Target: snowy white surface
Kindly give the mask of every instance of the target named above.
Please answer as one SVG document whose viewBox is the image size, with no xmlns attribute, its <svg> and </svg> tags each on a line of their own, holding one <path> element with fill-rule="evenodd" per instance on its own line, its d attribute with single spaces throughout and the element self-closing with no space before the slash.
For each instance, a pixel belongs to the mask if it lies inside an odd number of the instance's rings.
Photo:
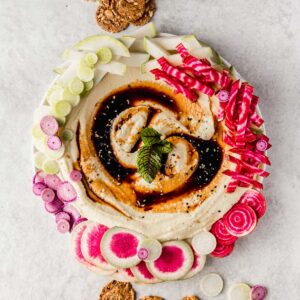
<svg viewBox="0 0 300 300">
<path fill-rule="evenodd" d="M 299 182 L 300 178 L 300 100 L 300 9 L 299 0 L 224 0 L 220 1 L 214 0 L 158 0 L 158 9 L 154 21 L 160 31 L 178 34 L 194 34 L 210 43 L 227 59 L 255 86 L 256 92 L 261 98 L 261 107 L 273 146 L 270 156 L 273 163 L 272 174 L 265 184 L 265 194 L 268 200 L 268 212 L 252 235 L 239 241 L 233 254 L 224 260 L 209 260 L 205 271 L 194 279 L 176 283 L 166 283 L 150 286 L 135 285 L 140 295 L 157 294 L 169 300 L 179 300 L 188 294 L 196 294 L 205 300 L 199 289 L 200 277 L 211 271 L 220 273 L 226 281 L 226 289 L 234 282 L 243 281 L 252 284 L 260 283 L 269 287 L 269 299 L 300 300 L 300 198 Z M 45 90 L 53 77 L 51 70 L 61 61 L 62 50 L 85 36 L 102 32 L 93 20 L 97 4 L 78 0 L 0 0 L 0 159 L 1 163 L 0 174 L 1 189 L 0 204 L 0 299 L 44 300 L 97 300 L 101 287 L 109 280 L 91 273 L 76 263 L 69 253 L 69 237 L 56 231 L 52 217 L 43 210 L 42 203 L 31 194 L 31 154 L 30 129 L 33 109 L 38 105 Z M 215 299 L 226 299 L 225 292 Z"/>
</svg>

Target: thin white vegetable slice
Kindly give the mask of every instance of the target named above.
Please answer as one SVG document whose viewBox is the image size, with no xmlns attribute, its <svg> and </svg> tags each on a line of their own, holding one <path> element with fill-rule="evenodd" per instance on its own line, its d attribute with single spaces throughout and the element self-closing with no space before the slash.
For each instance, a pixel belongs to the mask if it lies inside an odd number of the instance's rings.
<svg viewBox="0 0 300 300">
<path fill-rule="evenodd" d="M 52 150 L 47 146 L 45 147 L 43 152 L 47 157 L 48 158 L 53 160 L 57 160 L 63 156 L 65 152 L 65 147 L 63 143 L 60 148 L 61 149 L 56 150 Z"/>
<path fill-rule="evenodd" d="M 94 69 L 90 67 L 82 60 L 81 59 L 79 66 L 78 71 L 77 69 L 77 74 L 78 78 L 84 82 L 86 82 L 91 81 L 94 77 Z"/>
<path fill-rule="evenodd" d="M 63 98 L 64 88 L 60 86 L 56 86 L 56 88 L 50 91 L 47 97 L 47 102 L 50 104 L 48 105 L 53 105 L 58 101 L 63 100 Z"/>
<path fill-rule="evenodd" d="M 43 117 L 51 114 L 51 108 L 47 105 L 40 105 L 40 106 L 36 108 L 33 114 L 34 123 L 40 123 L 40 122 Z"/>
<path fill-rule="evenodd" d="M 134 42 L 135 42 L 136 38 L 132 36 L 123 36 L 118 39 L 128 48 L 130 48 Z"/>
<path fill-rule="evenodd" d="M 146 25 L 141 27 L 133 32 L 131 35 L 132 36 L 138 39 L 140 39 L 146 37 L 152 38 L 156 36 L 157 36 L 157 30 L 153 22 L 151 22 L 147 24 Z"/>
<path fill-rule="evenodd" d="M 144 40 L 144 47 L 145 51 L 151 55 L 151 56 L 155 58 L 159 58 L 163 56 L 169 56 L 169 53 L 161 47 L 154 42 L 148 38 L 145 37 Z"/>
<path fill-rule="evenodd" d="M 58 163 L 54 160 L 49 160 L 47 159 L 43 162 L 42 169 L 46 174 L 57 174 L 59 171 L 59 167 Z"/>
<path fill-rule="evenodd" d="M 224 285 L 222 277 L 218 274 L 214 273 L 211 273 L 206 275 L 201 279 L 200 286 L 202 291 L 206 296 L 211 297 L 215 297 L 221 293 Z"/>
<path fill-rule="evenodd" d="M 92 80 L 90 81 L 85 83 L 84 86 L 84 91 L 88 92 L 89 91 L 93 88 L 94 84 L 94 81 Z"/>
<path fill-rule="evenodd" d="M 32 136 L 33 138 L 38 140 L 41 139 L 45 139 L 46 137 L 45 135 L 41 129 L 39 122 L 38 124 L 37 124 L 32 127 Z"/>
<path fill-rule="evenodd" d="M 176 46 L 184 41 L 182 39 L 188 36 L 163 36 L 165 37 L 160 37 L 152 38 L 151 41 L 156 44 L 162 48 L 166 50 L 176 50 Z"/>
<path fill-rule="evenodd" d="M 72 107 L 70 103 L 71 102 L 69 102 L 65 100 L 64 100 L 56 102 L 53 106 L 52 105 L 53 111 L 54 116 L 63 117 L 67 116 L 71 111 Z"/>
<path fill-rule="evenodd" d="M 99 71 L 108 72 L 112 74 L 120 75 L 124 75 L 126 73 L 127 67 L 125 64 L 115 61 L 111 61 L 110 63 L 106 64 L 96 64 L 95 69 L 95 70 Z"/>
<path fill-rule="evenodd" d="M 84 89 L 84 83 L 77 77 L 73 78 L 68 84 L 68 87 L 70 92 L 75 95 L 78 95 L 82 93 Z"/>
<path fill-rule="evenodd" d="M 250 286 L 244 283 L 237 283 L 230 286 L 230 287 L 227 293 L 227 296 L 229 300 L 251 300 L 251 295 L 250 297 L 251 290 Z"/>
<path fill-rule="evenodd" d="M 127 65 L 127 66 L 134 67 L 140 67 L 140 66 L 148 61 L 150 57 L 150 55 L 146 53 L 131 53 L 131 55 L 129 58 L 125 57 L 121 57 L 119 61 L 121 63 L 123 63 Z"/>
<path fill-rule="evenodd" d="M 193 249 L 199 254 L 201 255 L 205 255 L 209 254 L 215 250 L 217 243 L 215 236 L 211 233 L 207 231 L 203 231 L 193 237 L 192 242 Z"/>
<path fill-rule="evenodd" d="M 38 151 L 34 153 L 34 164 L 37 169 L 42 169 L 43 164 L 46 159 L 46 155 L 41 152 Z"/>
<path fill-rule="evenodd" d="M 68 87 L 64 89 L 63 98 L 64 100 L 68 102 L 74 107 L 78 105 L 80 101 L 80 95 L 78 94 L 73 94 Z M 82 83 L 83 84 L 83 88 L 84 88 L 84 84 Z"/>
<path fill-rule="evenodd" d="M 133 52 L 145 52 L 144 43 L 144 39 L 142 38 L 138 39 L 136 39 L 136 40 L 132 45 L 130 48 L 130 51 Z"/>
</svg>

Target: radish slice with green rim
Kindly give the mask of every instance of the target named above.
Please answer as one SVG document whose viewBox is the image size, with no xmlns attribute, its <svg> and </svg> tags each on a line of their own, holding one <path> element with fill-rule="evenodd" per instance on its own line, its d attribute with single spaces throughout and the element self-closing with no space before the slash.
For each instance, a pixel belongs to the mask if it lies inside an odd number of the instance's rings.
<svg viewBox="0 0 300 300">
<path fill-rule="evenodd" d="M 190 270 L 183 278 L 183 279 L 187 279 L 192 277 L 201 271 L 202 271 L 205 265 L 206 261 L 206 256 L 204 255 L 199 255 L 196 253 L 194 253 L 194 259 L 193 264 Z"/>
<path fill-rule="evenodd" d="M 229 255 L 230 255 L 234 248 L 234 243 L 229 245 L 217 244 L 217 245 L 215 249 L 210 255 L 214 257 L 221 258 L 223 258 Z"/>
<path fill-rule="evenodd" d="M 57 136 L 50 136 L 47 141 L 47 144 L 50 149 L 55 151 L 60 149 L 62 145 L 62 143 L 59 137 Z"/>
<path fill-rule="evenodd" d="M 213 224 L 211 231 L 215 236 L 219 244 L 225 245 L 229 245 L 234 243 L 237 239 L 238 238 L 234 236 L 229 233 L 226 228 L 222 219 L 219 220 Z"/>
<path fill-rule="evenodd" d="M 44 153 L 38 151 L 34 153 L 34 164 L 37 169 L 42 169 L 43 162 L 46 160 L 46 157 Z"/>
<path fill-rule="evenodd" d="M 66 220 L 70 222 L 72 221 L 71 218 L 70 214 L 69 214 L 66 212 L 62 211 L 60 212 L 55 215 L 55 219 L 56 223 L 62 219 Z"/>
<path fill-rule="evenodd" d="M 147 262 L 147 266 L 150 272 L 156 277 L 162 280 L 177 280 L 183 277 L 188 273 L 191 268 L 193 264 L 194 258 L 193 252 L 190 246 L 186 242 L 182 241 L 169 241 L 162 244 L 162 253 L 160 257 L 156 260 L 151 262 Z"/>
<path fill-rule="evenodd" d="M 236 283 L 236 284 L 231 285 L 227 293 L 228 299 L 231 300 L 251 300 L 250 296 L 251 290 L 251 289 L 247 284 L 243 283 Z"/>
<path fill-rule="evenodd" d="M 59 167 L 58 163 L 54 160 L 51 160 L 47 159 L 43 162 L 42 169 L 46 174 L 57 174 L 59 171 Z"/>
<path fill-rule="evenodd" d="M 71 181 L 72 180 L 76 182 L 77 182 L 81 181 L 82 177 L 82 173 L 80 171 L 76 170 L 72 170 L 70 174 Z"/>
<path fill-rule="evenodd" d="M 224 224 L 229 233 L 235 236 L 240 237 L 250 234 L 255 228 L 257 223 L 257 217 L 255 212 L 250 206 L 243 204 L 236 204 L 224 217 Z"/>
<path fill-rule="evenodd" d="M 57 190 L 57 188 L 62 182 L 60 178 L 56 175 L 46 174 L 44 180 L 45 180 L 45 184 L 50 188 L 53 188 L 51 189 Z"/>
<path fill-rule="evenodd" d="M 56 198 L 51 202 L 46 202 L 45 201 L 44 206 L 47 212 L 54 214 L 58 213 L 58 212 L 62 211 L 63 203 L 57 198 Z"/>
<path fill-rule="evenodd" d="M 77 195 L 76 191 L 72 185 L 69 182 L 65 181 L 66 182 L 62 182 L 57 188 L 57 195 L 60 200 L 64 202 L 72 202 L 76 200 L 77 199 Z"/>
<path fill-rule="evenodd" d="M 202 292 L 208 297 L 215 297 L 219 295 L 222 291 L 224 286 L 224 283 L 222 278 L 219 274 L 213 273 L 212 273 L 205 275 L 201 280 L 200 285 Z"/>
<path fill-rule="evenodd" d="M 52 202 L 55 198 L 56 195 L 55 194 L 54 190 L 50 188 L 46 188 L 42 190 L 41 196 L 42 200 L 46 202 Z"/>
<path fill-rule="evenodd" d="M 64 233 L 69 232 L 71 228 L 70 223 L 70 222 L 65 219 L 60 219 L 57 223 L 57 229 L 60 233 Z"/>
<path fill-rule="evenodd" d="M 158 279 L 153 276 L 149 270 L 145 262 L 143 261 L 142 261 L 136 266 L 131 268 L 131 270 L 132 272 L 139 282 L 146 283 L 157 283 L 162 281 Z"/>
<path fill-rule="evenodd" d="M 56 120 L 53 116 L 48 115 L 46 116 L 45 116 L 41 119 L 40 124 L 41 129 L 46 135 L 51 136 L 55 135 L 57 133 L 59 126 Z"/>
<path fill-rule="evenodd" d="M 244 193 L 240 199 L 240 201 L 238 201 L 242 204 L 245 204 L 251 207 L 256 213 L 258 218 L 260 218 L 265 214 L 266 210 L 266 202 L 264 196 L 260 193 L 256 191 L 252 190 Z"/>
<path fill-rule="evenodd" d="M 109 63 L 112 59 L 112 52 L 109 48 L 105 47 L 100 48 L 97 52 L 98 62 L 101 64 L 105 64 Z"/>
<path fill-rule="evenodd" d="M 251 300 L 262 300 L 266 298 L 268 292 L 266 287 L 260 285 L 256 285 L 252 287 L 251 290 L 250 294 Z"/>
<path fill-rule="evenodd" d="M 142 260 L 147 261 L 151 261 L 155 260 L 159 258 L 162 252 L 162 246 L 160 242 L 158 240 L 154 239 L 145 239 L 141 241 L 138 248 L 138 257 Z"/>
<path fill-rule="evenodd" d="M 61 132 L 60 136 L 63 142 L 64 141 L 71 141 L 73 139 L 74 135 L 73 131 L 70 129 L 65 129 Z"/>
<path fill-rule="evenodd" d="M 106 232 L 102 238 L 101 243 L 101 252 L 104 257 L 110 264 L 119 268 L 129 268 L 134 266 L 138 264 L 140 260 L 137 254 L 138 246 L 143 237 L 142 235 L 134 231 L 128 229 L 117 227 L 113 227 Z"/>
<path fill-rule="evenodd" d="M 33 184 L 33 186 L 32 190 L 35 195 L 39 196 L 43 193 L 42 192 L 46 187 L 46 185 L 42 182 L 37 182 Z"/>
<path fill-rule="evenodd" d="M 195 236 L 194 236 L 192 240 L 192 244 L 193 248 L 197 254 L 204 255 L 211 254 L 209 253 L 213 252 L 216 247 L 217 243 L 215 236 L 211 233 L 207 231 L 202 231 L 204 232 L 201 232 Z"/>
</svg>

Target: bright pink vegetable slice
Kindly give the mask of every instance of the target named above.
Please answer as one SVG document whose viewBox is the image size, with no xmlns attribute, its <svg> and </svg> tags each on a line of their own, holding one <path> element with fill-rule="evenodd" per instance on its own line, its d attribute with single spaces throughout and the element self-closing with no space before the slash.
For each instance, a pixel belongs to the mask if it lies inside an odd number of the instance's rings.
<svg viewBox="0 0 300 300">
<path fill-rule="evenodd" d="M 256 113 L 254 113 L 250 115 L 250 119 L 254 125 L 257 125 L 255 126 L 259 127 L 264 123 L 264 119 L 263 119 Z"/>
<path fill-rule="evenodd" d="M 37 171 L 33 177 L 33 184 L 38 183 L 44 183 L 44 177 L 45 177 L 42 171 L 40 170 L 38 171 Z"/>
<path fill-rule="evenodd" d="M 199 59 L 190 55 L 188 56 L 186 56 L 183 60 L 184 65 L 189 67 L 199 74 L 203 74 L 207 75 L 212 69 L 212 68 L 209 62 L 205 59 Z"/>
<path fill-rule="evenodd" d="M 46 116 L 45 116 L 41 119 L 40 126 L 42 130 L 46 135 L 50 136 L 54 136 L 57 132 L 59 127 L 58 123 L 54 117 L 49 115 L 48 115 Z"/>
<path fill-rule="evenodd" d="M 210 255 L 214 257 L 221 258 L 223 258 L 230 255 L 232 253 L 235 244 L 234 243 L 229 245 L 217 244 L 217 245 L 215 249 Z"/>
<path fill-rule="evenodd" d="M 32 190 L 35 195 L 39 196 L 41 195 L 43 190 L 47 187 L 44 183 L 40 182 L 36 182 L 38 183 L 34 183 L 33 186 Z"/>
<path fill-rule="evenodd" d="M 238 80 L 234 82 L 233 83 L 230 89 L 229 100 L 225 111 L 226 113 L 225 125 L 230 129 L 233 130 L 235 130 L 234 114 L 235 114 L 236 107 L 237 93 L 238 95 L 240 81 Z"/>
<path fill-rule="evenodd" d="M 52 202 L 55 198 L 56 195 L 55 194 L 54 190 L 50 188 L 46 188 L 42 191 L 41 196 L 43 201 L 48 202 Z"/>
<path fill-rule="evenodd" d="M 263 185 L 259 182 L 253 179 L 248 176 L 241 174 L 240 173 L 236 171 L 227 170 L 223 172 L 225 175 L 229 176 L 238 181 L 240 181 L 244 183 L 248 186 L 249 185 L 251 185 L 256 188 L 260 190 L 263 189 Z"/>
<path fill-rule="evenodd" d="M 222 219 L 219 220 L 213 224 L 211 231 L 215 236 L 217 240 L 218 244 L 226 245 L 230 245 L 234 243 L 237 239 L 237 237 L 230 234 L 225 227 L 224 223 Z"/>
<path fill-rule="evenodd" d="M 71 181 L 72 180 L 76 182 L 81 181 L 82 177 L 82 173 L 80 171 L 76 170 L 72 170 L 70 174 Z"/>
<path fill-rule="evenodd" d="M 218 98 L 220 102 L 226 102 L 224 103 L 228 102 L 229 98 L 229 92 L 226 90 L 220 90 L 217 95 Z"/>
<path fill-rule="evenodd" d="M 137 256 L 138 254 L 139 259 L 144 260 L 145 260 L 149 257 L 149 253 L 148 249 L 144 248 L 140 248 L 138 251 Z"/>
<path fill-rule="evenodd" d="M 57 190 L 57 188 L 62 182 L 58 176 L 57 175 L 53 175 L 47 174 L 45 177 L 45 183 L 48 187 L 53 189 L 56 190 Z"/>
<path fill-rule="evenodd" d="M 268 148 L 268 142 L 262 139 L 261 139 L 257 141 L 256 144 L 256 148 L 258 151 L 265 152 Z"/>
<path fill-rule="evenodd" d="M 255 212 L 250 206 L 243 204 L 236 204 L 230 211 L 225 214 L 224 219 L 224 223 L 225 227 L 229 233 L 237 237 L 241 237 L 249 234 L 255 229 L 257 222 L 257 217 Z"/>
<path fill-rule="evenodd" d="M 81 217 L 80 213 L 79 212 L 74 206 L 75 205 L 69 204 L 71 203 L 66 203 L 64 206 L 63 211 L 71 215 L 72 221 L 75 222 Z"/>
<path fill-rule="evenodd" d="M 188 51 L 182 43 L 181 43 L 177 45 L 176 48 L 181 57 L 184 58 L 189 55 L 190 55 Z"/>
<path fill-rule="evenodd" d="M 71 218 L 70 214 L 67 213 L 63 211 L 60 212 L 55 215 L 55 219 L 56 223 L 62 219 L 66 220 L 70 222 L 71 222 Z"/>
<path fill-rule="evenodd" d="M 260 193 L 256 191 L 252 190 L 244 193 L 240 199 L 240 201 L 238 201 L 242 204 L 245 204 L 251 207 L 256 213 L 258 218 L 260 218 L 265 214 L 266 210 L 266 202 L 264 196 Z"/>
<path fill-rule="evenodd" d="M 50 149 L 55 151 L 60 149 L 62 145 L 62 143 L 59 137 L 57 136 L 50 136 L 47 141 L 47 144 Z"/>
<path fill-rule="evenodd" d="M 57 223 L 57 230 L 61 233 L 65 233 L 70 231 L 71 225 L 70 227 L 70 222 L 65 219 L 60 219 Z"/>
<path fill-rule="evenodd" d="M 63 203 L 57 198 L 56 198 L 51 202 L 45 202 L 44 206 L 47 212 L 55 214 L 61 211 L 62 211 Z"/>
<path fill-rule="evenodd" d="M 65 181 L 66 182 L 62 182 L 57 188 L 57 194 L 58 198 L 64 202 L 72 202 L 76 200 L 77 198 L 77 194 L 74 188 L 69 182 Z"/>
<path fill-rule="evenodd" d="M 256 285 L 252 287 L 251 290 L 250 294 L 251 300 L 262 300 L 266 298 L 268 292 L 266 287 L 260 285 Z"/>
<path fill-rule="evenodd" d="M 72 230 L 81 223 L 87 221 L 88 221 L 88 219 L 84 217 L 81 217 L 79 218 L 73 223 Z"/>
<path fill-rule="evenodd" d="M 242 155 L 245 158 L 249 158 L 254 160 L 265 164 L 270 165 L 270 161 L 269 161 L 268 157 L 260 153 L 251 151 L 251 150 L 239 148 L 233 148 L 229 150 L 231 151 L 230 152 Z"/>
</svg>

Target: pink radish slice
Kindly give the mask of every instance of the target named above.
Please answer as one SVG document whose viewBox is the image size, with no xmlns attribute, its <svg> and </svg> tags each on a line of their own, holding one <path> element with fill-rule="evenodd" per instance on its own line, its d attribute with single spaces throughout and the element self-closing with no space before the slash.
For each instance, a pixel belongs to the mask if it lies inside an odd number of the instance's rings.
<svg viewBox="0 0 300 300">
<path fill-rule="evenodd" d="M 65 181 L 66 182 L 62 182 L 57 188 L 57 194 L 58 198 L 64 202 L 72 202 L 76 200 L 77 198 L 77 194 L 74 188 L 69 182 Z"/>
<path fill-rule="evenodd" d="M 47 144 L 50 149 L 55 151 L 60 149 L 62 145 L 62 143 L 59 137 L 57 136 L 50 136 L 47 141 Z"/>
<path fill-rule="evenodd" d="M 82 253 L 85 259 L 90 263 L 104 270 L 115 270 L 115 267 L 114 267 L 107 263 L 107 262 L 104 257 L 103 257 L 100 249 L 100 245 L 102 238 L 104 234 L 108 229 L 109 228 L 104 225 L 103 225 L 95 223 L 90 223 L 86 229 L 82 237 L 81 242 L 81 247 Z"/>
<path fill-rule="evenodd" d="M 44 183 L 44 175 L 42 171 L 37 171 L 34 176 L 33 179 L 33 184 L 38 183 Z"/>
<path fill-rule="evenodd" d="M 238 238 L 234 236 L 229 233 L 225 227 L 224 223 L 222 219 L 219 220 L 213 224 L 211 231 L 215 236 L 218 242 L 218 244 L 227 245 L 233 244 L 237 239 Z"/>
<path fill-rule="evenodd" d="M 229 96 L 229 92 L 226 90 L 220 90 L 217 95 L 218 98 L 220 102 L 226 102 L 224 103 L 228 102 Z"/>
<path fill-rule="evenodd" d="M 67 213 L 62 211 L 60 212 L 55 215 L 55 219 L 56 223 L 62 219 L 66 220 L 70 222 L 71 222 L 71 216 Z"/>
<path fill-rule="evenodd" d="M 50 188 L 46 188 L 42 190 L 41 196 L 42 200 L 46 202 L 52 202 L 55 198 L 56 195 L 55 194 L 54 190 L 53 190 Z"/>
<path fill-rule="evenodd" d="M 141 248 L 138 250 L 138 254 L 137 254 L 140 259 L 142 260 L 146 260 L 149 256 L 149 251 L 145 248 Z"/>
<path fill-rule="evenodd" d="M 260 218 L 265 214 L 266 210 L 266 202 L 264 196 L 260 193 L 256 191 L 252 190 L 244 193 L 240 199 L 239 203 L 244 204 L 250 206 L 256 213 L 258 218 Z"/>
<path fill-rule="evenodd" d="M 183 278 L 183 279 L 187 279 L 192 277 L 201 271 L 202 271 L 205 265 L 206 261 L 206 256 L 204 255 L 199 255 L 194 252 L 194 259 L 193 264 L 190 270 Z"/>
<path fill-rule="evenodd" d="M 70 174 L 71 181 L 72 180 L 76 182 L 81 181 L 82 177 L 82 173 L 80 171 L 76 170 L 72 170 Z"/>
<path fill-rule="evenodd" d="M 263 286 L 259 285 L 256 285 L 251 288 L 250 297 L 251 295 L 251 300 L 261 300 L 265 299 L 265 298 L 267 295 L 267 288 Z"/>
<path fill-rule="evenodd" d="M 57 230 L 61 233 L 65 233 L 70 231 L 70 222 L 64 219 L 60 219 L 57 223 Z"/>
<path fill-rule="evenodd" d="M 265 152 L 267 150 L 268 146 L 268 145 L 267 141 L 266 141 L 262 139 L 261 139 L 257 141 L 256 144 L 256 149 L 259 151 Z"/>
<path fill-rule="evenodd" d="M 43 190 L 47 187 L 44 183 L 40 182 L 36 182 L 38 183 L 34 183 L 33 186 L 32 190 L 35 195 L 39 196 L 41 195 Z"/>
<path fill-rule="evenodd" d="M 51 202 L 45 202 L 44 206 L 47 212 L 55 214 L 61 211 L 62 211 L 63 203 L 57 198 L 56 198 Z"/>
<path fill-rule="evenodd" d="M 82 222 L 89 220 L 88 219 L 83 217 L 81 218 L 80 216 L 80 218 L 76 220 L 73 224 L 73 226 L 72 231 L 74 227 L 75 227 Z"/>
<path fill-rule="evenodd" d="M 71 215 L 72 221 L 75 222 L 79 219 L 80 219 L 81 216 L 79 212 L 75 207 L 75 206 L 69 203 L 66 203 L 64 206 L 63 211 Z"/>
<path fill-rule="evenodd" d="M 211 256 L 219 258 L 223 258 L 229 255 L 230 255 L 234 248 L 234 242 L 233 244 L 227 245 L 217 244 L 217 246 L 214 251 L 210 254 Z"/>
<path fill-rule="evenodd" d="M 41 119 L 40 126 L 42 130 L 46 135 L 50 136 L 54 136 L 57 132 L 59 128 L 58 122 L 56 120 L 53 116 L 47 115 L 49 116 L 45 116 Z"/>
<path fill-rule="evenodd" d="M 236 204 L 230 211 L 225 214 L 224 219 L 224 223 L 225 227 L 229 233 L 235 236 L 240 237 L 250 234 L 255 228 L 257 223 L 257 217 L 255 212 L 250 206 L 243 204 Z"/>
<path fill-rule="evenodd" d="M 58 176 L 57 175 L 53 175 L 47 174 L 44 179 L 45 180 L 45 184 L 50 188 L 55 189 L 53 190 L 57 190 L 57 188 L 62 182 Z"/>
<path fill-rule="evenodd" d="M 146 283 L 156 283 L 160 282 L 160 280 L 154 277 L 149 270 L 145 262 L 143 261 L 142 261 L 136 266 L 131 268 L 131 270 L 132 272 L 139 282 Z"/>
</svg>

